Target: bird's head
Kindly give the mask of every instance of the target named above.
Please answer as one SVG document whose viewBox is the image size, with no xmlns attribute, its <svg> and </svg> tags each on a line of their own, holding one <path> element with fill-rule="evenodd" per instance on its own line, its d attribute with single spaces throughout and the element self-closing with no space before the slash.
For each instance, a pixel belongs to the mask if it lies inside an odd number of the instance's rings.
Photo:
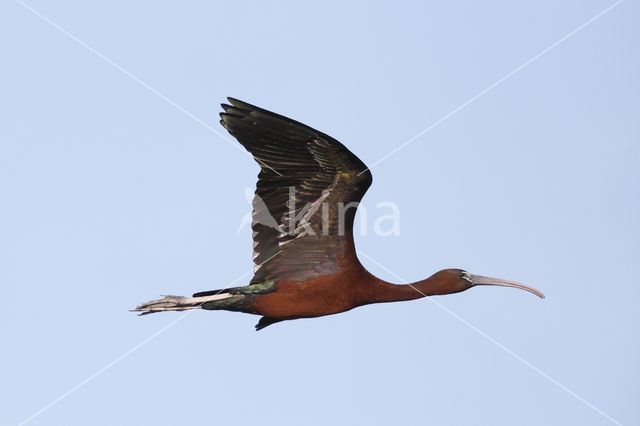
<svg viewBox="0 0 640 426">
<path fill-rule="evenodd" d="M 435 274 L 437 275 L 441 275 L 441 279 L 449 291 L 446 293 L 451 293 L 464 291 L 474 286 L 485 285 L 509 287 L 525 290 L 534 294 L 541 298 L 545 298 L 544 294 L 536 289 L 526 285 L 517 282 L 484 276 L 472 274 L 466 271 L 458 269 L 447 269 Z"/>
</svg>

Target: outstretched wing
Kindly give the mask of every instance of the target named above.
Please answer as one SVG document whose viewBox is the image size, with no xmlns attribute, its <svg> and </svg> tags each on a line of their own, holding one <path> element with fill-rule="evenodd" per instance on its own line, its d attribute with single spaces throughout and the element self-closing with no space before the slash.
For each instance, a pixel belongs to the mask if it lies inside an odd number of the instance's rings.
<svg viewBox="0 0 640 426">
<path fill-rule="evenodd" d="M 352 241 L 352 229 L 356 208 L 372 181 L 372 176 L 366 165 L 338 141 L 301 123 L 232 98 L 227 98 L 232 105 L 222 104 L 221 124 L 250 152 L 261 167 L 254 199 L 252 221 L 254 248 L 253 258 L 255 265 L 253 283 L 274 279 L 304 280 L 316 276 L 337 272 L 337 254 L 353 246 L 344 244 Z"/>
</svg>

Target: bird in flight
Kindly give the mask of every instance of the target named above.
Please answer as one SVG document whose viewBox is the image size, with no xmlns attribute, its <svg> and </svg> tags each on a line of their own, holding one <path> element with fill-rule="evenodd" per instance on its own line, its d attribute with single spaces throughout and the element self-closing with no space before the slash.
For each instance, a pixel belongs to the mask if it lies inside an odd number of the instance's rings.
<svg viewBox="0 0 640 426">
<path fill-rule="evenodd" d="M 246 286 L 198 292 L 191 297 L 169 296 L 140 305 L 134 309 L 142 315 L 164 311 L 180 311 L 193 309 L 238 311 L 262 316 L 255 328 L 258 330 L 280 321 L 324 316 L 339 313 L 367 304 L 412 300 L 427 296 L 457 293 L 479 285 L 489 285 L 519 288 L 545 298 L 538 290 L 516 282 L 472 274 L 460 269 L 444 269 L 423 280 L 404 285 L 392 284 L 374 276 L 363 267 L 356 254 L 352 229 L 357 206 L 372 182 L 371 172 L 364 163 L 337 140 L 301 123 L 233 98 L 228 98 L 230 104 L 222 104 L 221 123 L 252 155 L 260 167 L 253 205 L 252 220 L 254 276 Z"/>
</svg>

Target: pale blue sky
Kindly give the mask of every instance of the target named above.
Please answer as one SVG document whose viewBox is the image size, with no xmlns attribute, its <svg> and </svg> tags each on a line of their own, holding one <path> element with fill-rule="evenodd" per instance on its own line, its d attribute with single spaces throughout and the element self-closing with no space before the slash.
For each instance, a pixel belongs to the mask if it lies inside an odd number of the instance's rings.
<svg viewBox="0 0 640 426">
<path fill-rule="evenodd" d="M 640 58 L 637 2 L 626 0 L 374 168 L 374 183 L 362 202 L 371 213 L 381 201 L 394 201 L 402 211 L 400 236 L 356 236 L 362 261 L 373 273 L 392 281 L 421 279 L 446 266 L 521 281 L 546 292 L 546 301 L 511 289 L 479 288 L 435 300 L 455 315 L 428 300 L 363 307 L 341 315 L 279 324 L 255 333 L 255 316 L 223 312 L 193 312 L 31 420 L 31 425 L 147 425 L 207 424 L 314 425 L 339 424 L 468 425 L 613 424 L 606 415 L 624 424 L 640 424 L 639 265 L 640 246 Z M 0 424 L 19 424 L 181 316 L 178 312 L 139 318 L 126 310 L 160 294 L 185 294 L 229 285 L 252 268 L 250 230 L 235 231 L 248 210 L 244 190 L 253 187 L 258 166 L 241 150 L 19 4 L 8 0 L 0 5 L 0 117 L 0 281 L 2 285 L 0 380 Z M 340 139 L 367 164 L 372 164 L 613 4 L 613 1 L 454 2 L 354 3 L 325 2 L 315 8 L 292 2 L 94 2 L 27 0 L 27 4 L 220 133 L 219 103 L 231 95 L 301 121 Z M 509 348 L 528 366 L 476 330 Z"/>
</svg>

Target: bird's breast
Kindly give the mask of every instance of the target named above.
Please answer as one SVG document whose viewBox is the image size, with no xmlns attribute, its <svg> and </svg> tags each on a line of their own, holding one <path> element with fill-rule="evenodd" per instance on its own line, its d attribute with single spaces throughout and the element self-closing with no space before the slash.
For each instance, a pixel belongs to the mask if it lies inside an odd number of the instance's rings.
<svg viewBox="0 0 640 426">
<path fill-rule="evenodd" d="M 333 314 L 349 310 L 358 305 L 358 299 L 348 278 L 340 275 L 327 275 L 304 281 L 292 281 L 282 280 L 277 283 L 275 292 L 261 295 L 256 298 L 253 306 L 255 313 L 265 316 L 277 318 L 296 318 L 315 317 Z"/>
</svg>

